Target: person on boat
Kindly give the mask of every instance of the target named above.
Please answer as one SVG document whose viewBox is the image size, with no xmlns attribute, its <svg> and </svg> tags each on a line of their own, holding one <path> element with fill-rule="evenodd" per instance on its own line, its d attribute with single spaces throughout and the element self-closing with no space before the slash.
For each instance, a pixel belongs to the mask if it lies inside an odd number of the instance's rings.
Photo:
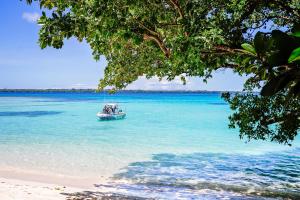
<svg viewBox="0 0 300 200">
<path fill-rule="evenodd" d="M 103 113 L 106 114 L 110 114 L 111 112 L 111 111 L 110 107 L 106 106 L 103 108 Z"/>
<path fill-rule="evenodd" d="M 108 107 L 108 114 L 112 114 L 113 112 L 112 107 Z"/>
<path fill-rule="evenodd" d="M 114 105 L 112 108 L 112 112 L 115 113 L 116 113 L 116 107 Z"/>
</svg>

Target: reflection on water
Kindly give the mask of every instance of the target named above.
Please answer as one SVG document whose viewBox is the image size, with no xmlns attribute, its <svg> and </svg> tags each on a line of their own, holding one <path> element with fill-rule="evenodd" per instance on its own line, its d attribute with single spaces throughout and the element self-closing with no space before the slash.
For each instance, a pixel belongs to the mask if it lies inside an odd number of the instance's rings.
<svg viewBox="0 0 300 200">
<path fill-rule="evenodd" d="M 230 154 L 198 153 L 184 155 L 164 154 L 160 154 L 154 155 L 151 161 L 140 162 L 132 163 L 120 173 L 115 175 L 114 178 L 118 183 L 115 187 L 129 195 L 139 195 L 143 197 L 148 197 L 168 199 L 180 198 L 189 199 L 217 199 L 221 198 L 240 199 L 258 199 L 281 198 L 300 199 L 300 150 L 299 148 L 289 152 L 279 153 L 272 153 L 252 156 L 239 154 L 229 155 Z M 110 187 L 107 185 L 96 185 L 99 187 Z"/>
<path fill-rule="evenodd" d="M 26 117 L 37 117 L 51 115 L 57 115 L 62 113 L 64 112 L 54 111 L 24 111 L 20 112 L 15 111 L 11 112 L 0 112 L 0 117 L 13 117 L 17 116 Z"/>
</svg>

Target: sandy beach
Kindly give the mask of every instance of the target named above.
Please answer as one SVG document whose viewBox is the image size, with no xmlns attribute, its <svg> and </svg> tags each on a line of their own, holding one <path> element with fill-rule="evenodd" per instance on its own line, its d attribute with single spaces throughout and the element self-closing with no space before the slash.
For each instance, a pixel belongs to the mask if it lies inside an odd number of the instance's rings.
<svg viewBox="0 0 300 200">
<path fill-rule="evenodd" d="M 101 187 L 109 185 L 108 181 L 101 177 L 93 179 L 91 178 L 74 177 L 65 175 L 61 175 L 48 173 L 44 173 L 33 171 L 25 171 L 20 169 L 12 168 L 0 168 L 0 200 L 75 200 L 98 199 L 108 198 L 111 199 L 122 197 L 122 199 L 130 198 L 132 197 L 124 196 L 114 193 L 115 191 L 113 187 Z"/>
<path fill-rule="evenodd" d="M 31 181 L 27 181 L 15 179 L 0 178 L 0 199 L 3 200 L 87 200 L 110 199 L 121 199 L 125 200 L 136 199 L 144 199 L 139 197 L 130 196 L 114 193 L 114 188 L 106 189 L 102 188 L 99 186 L 92 187 L 88 189 L 87 188 L 73 187 L 66 186 L 58 184 L 43 183 L 39 182 Z"/>
<path fill-rule="evenodd" d="M 34 171 L 26 171 L 14 168 L 0 168 L 0 200 L 87 200 L 110 199 L 143 199 L 138 197 L 123 195 L 119 192 L 123 190 L 117 190 L 109 180 L 102 177 L 88 178 L 76 177 L 47 173 L 48 174 Z"/>
<path fill-rule="evenodd" d="M 0 178 L 0 199 L 5 200 L 42 200 L 40 199 L 47 200 L 60 200 L 67 199 L 68 197 L 67 193 L 73 193 L 82 191 L 82 189 L 78 188 L 68 187 L 60 185 L 50 184 L 37 182 L 17 180 L 18 179 L 12 179 Z"/>
</svg>

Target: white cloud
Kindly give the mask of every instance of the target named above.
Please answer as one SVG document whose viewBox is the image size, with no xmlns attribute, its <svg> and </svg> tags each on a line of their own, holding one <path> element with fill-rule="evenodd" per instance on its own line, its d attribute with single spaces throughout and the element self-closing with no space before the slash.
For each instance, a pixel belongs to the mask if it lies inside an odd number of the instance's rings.
<svg viewBox="0 0 300 200">
<path fill-rule="evenodd" d="M 39 18 L 40 18 L 40 14 L 36 12 L 33 13 L 25 12 L 22 14 L 22 18 L 28 22 L 31 23 L 36 23 Z"/>
<path fill-rule="evenodd" d="M 243 88 L 243 84 L 247 78 L 244 76 L 240 76 L 232 72 L 232 70 L 227 70 L 225 71 L 218 71 L 213 74 L 213 78 L 209 79 L 207 84 L 203 82 L 201 78 L 195 77 L 186 77 L 186 85 L 183 85 L 182 81 L 181 81 L 180 77 L 176 77 L 173 81 L 169 81 L 165 79 L 159 80 L 156 76 L 148 80 L 145 76 L 141 76 L 138 80 L 128 86 L 126 89 L 137 90 L 196 90 L 219 91 L 241 91 Z"/>
<path fill-rule="evenodd" d="M 91 85 L 83 83 L 78 83 L 74 84 L 66 88 L 73 89 L 95 89 L 97 88 L 93 85 Z"/>
<path fill-rule="evenodd" d="M 166 80 L 168 79 L 163 78 L 160 82 L 158 77 L 154 77 L 150 79 L 146 79 L 146 78 L 147 77 L 143 76 L 136 81 L 128 86 L 126 89 L 137 90 L 141 89 L 144 90 L 188 90 L 192 89 L 190 87 L 191 82 L 189 78 L 186 79 L 186 85 L 183 85 L 183 82 L 181 81 L 180 77 L 175 77 L 175 79 L 171 81 Z"/>
</svg>

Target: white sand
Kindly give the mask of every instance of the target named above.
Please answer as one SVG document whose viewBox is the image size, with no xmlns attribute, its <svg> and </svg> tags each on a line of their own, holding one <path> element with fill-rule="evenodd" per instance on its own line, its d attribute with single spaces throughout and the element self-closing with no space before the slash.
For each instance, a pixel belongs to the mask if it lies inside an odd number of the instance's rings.
<svg viewBox="0 0 300 200">
<path fill-rule="evenodd" d="M 109 180 L 103 177 L 91 177 L 71 176 L 63 174 L 55 174 L 47 172 L 42 172 L 29 170 L 25 170 L 17 168 L 7 167 L 6 168 L 2 167 L 0 169 L 0 178 L 13 179 L 34 182 L 47 183 L 68 186 L 78 188 L 82 188 L 89 189 L 93 188 L 94 183 L 95 184 L 104 183 L 108 181 Z"/>
<path fill-rule="evenodd" d="M 79 188 L 66 187 L 58 185 L 49 184 L 36 182 L 24 181 L 14 179 L 10 179 L 0 178 L 0 199 L 3 200 L 65 200 L 67 196 L 60 193 L 70 193 L 79 192 L 83 190 Z"/>
<path fill-rule="evenodd" d="M 25 171 L 17 169 L 9 168 L 0 168 L 0 200 L 70 200 L 77 199 L 75 200 L 92 199 L 101 199 L 101 197 L 109 197 L 113 196 L 121 198 L 119 194 L 115 194 L 116 188 L 112 187 L 111 182 L 109 183 L 108 179 L 101 177 L 84 178 L 78 177 L 72 177 L 64 175 L 46 174 L 40 173 L 33 171 Z M 108 185 L 110 187 L 105 187 Z"/>
<path fill-rule="evenodd" d="M 114 187 L 110 187 L 108 188 L 99 186 L 87 189 L 88 188 L 81 188 L 65 186 L 57 184 L 51 184 L 31 181 L 27 181 L 15 179 L 7 178 L 0 178 L 0 200 L 82 200 L 103 199 L 101 198 L 110 199 L 127 199 L 128 196 L 120 194 L 115 193 L 116 191 Z M 133 200 L 136 197 L 132 197 Z"/>
<path fill-rule="evenodd" d="M 33 171 L 25 171 L 17 169 L 9 168 L 5 168 L 1 167 L 0 170 L 0 200 L 47 200 L 74 199 L 70 197 L 77 197 L 74 193 L 78 193 L 80 195 L 85 191 L 90 191 L 95 192 L 101 189 L 94 187 L 93 183 L 94 184 L 98 184 L 106 182 L 100 177 L 90 178 L 72 177 L 63 175 L 49 174 L 51 173 L 46 174 L 40 173 Z"/>
</svg>

